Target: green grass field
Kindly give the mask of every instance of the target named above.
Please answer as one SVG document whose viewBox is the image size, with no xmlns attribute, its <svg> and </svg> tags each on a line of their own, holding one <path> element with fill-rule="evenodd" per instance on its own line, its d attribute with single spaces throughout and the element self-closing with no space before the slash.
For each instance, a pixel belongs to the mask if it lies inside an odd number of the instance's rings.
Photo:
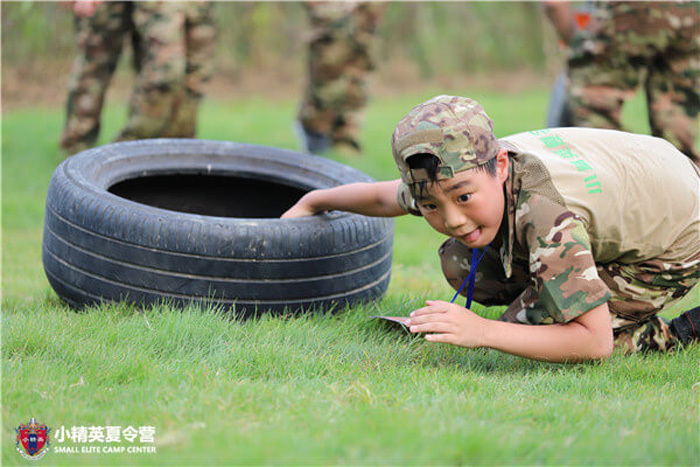
<svg viewBox="0 0 700 467">
<path fill-rule="evenodd" d="M 685 349 L 673 355 L 614 356 L 603 364 L 565 365 L 539 363 L 487 350 L 468 350 L 432 344 L 382 327 L 367 317 L 380 311 L 406 314 L 426 298 L 450 299 L 452 294 L 441 275 L 435 251 L 442 240 L 423 221 L 409 217 L 397 219 L 393 275 L 388 294 L 382 302 L 335 313 L 287 319 L 268 317 L 240 323 L 211 310 L 140 309 L 113 304 L 77 314 L 62 303 L 48 285 L 41 264 L 41 241 L 45 195 L 52 172 L 61 159 L 56 143 L 64 119 L 62 109 L 30 109 L 2 115 L 2 464 L 24 466 L 27 462 L 15 449 L 15 428 L 33 417 L 53 428 L 52 450 L 60 446 L 107 446 L 102 443 L 60 443 L 55 439 L 60 427 L 155 426 L 155 454 L 70 454 L 50 452 L 39 462 L 50 465 L 199 464 L 475 464 L 698 465 L 700 461 L 700 345 Z M 296 148 L 291 126 L 296 100 L 276 102 L 252 98 L 237 102 L 205 102 L 200 119 L 200 137 Z M 383 180 L 396 177 L 388 145 L 393 126 L 409 108 L 438 92 L 428 92 L 397 98 L 376 98 L 368 110 L 364 139 L 367 151 L 363 159 L 336 158 Z M 535 91 L 512 95 L 453 90 L 479 99 L 494 119 L 498 136 L 542 126 L 547 93 Z M 102 143 L 108 142 L 124 121 L 125 108 L 111 105 L 104 119 Z M 632 130 L 647 133 L 643 104 L 638 99 L 625 111 Z M 669 317 L 700 301 L 697 287 Z M 479 309 L 482 314 L 495 317 L 499 310 Z"/>
</svg>

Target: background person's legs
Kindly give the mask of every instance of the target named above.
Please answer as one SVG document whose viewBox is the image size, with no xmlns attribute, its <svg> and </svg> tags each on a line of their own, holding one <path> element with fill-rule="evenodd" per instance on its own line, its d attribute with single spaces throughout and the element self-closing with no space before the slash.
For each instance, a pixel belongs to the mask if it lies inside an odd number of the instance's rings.
<svg viewBox="0 0 700 467">
<path fill-rule="evenodd" d="M 312 33 L 309 45 L 307 86 L 298 116 L 302 131 L 301 138 L 305 150 L 320 153 L 332 147 L 351 153 L 361 153 L 359 138 L 365 108 L 368 98 L 368 78 L 376 66 L 375 50 L 376 30 L 386 7 L 386 4 L 369 2 L 313 2 L 305 4 L 309 14 Z"/>
<path fill-rule="evenodd" d="M 213 74 L 217 31 L 213 15 L 213 5 L 209 2 L 191 2 L 187 7 L 185 30 L 186 52 L 186 68 L 185 85 L 181 100 L 174 111 L 173 119 L 170 126 L 164 132 L 163 136 L 184 137 L 195 137 L 197 126 L 197 117 L 200 103 L 204 95 L 204 87 Z"/>
<path fill-rule="evenodd" d="M 184 4 L 177 2 L 135 2 L 134 7 L 133 20 L 137 32 L 140 37 L 141 53 L 141 66 L 130 101 L 128 121 L 116 140 L 130 140 L 165 136 L 173 121 L 177 108 L 182 101 L 185 88 L 186 60 L 185 19 Z M 179 136 L 188 136 L 193 135 L 193 130 Z M 178 136 L 170 134 L 166 136 Z"/>
<path fill-rule="evenodd" d="M 76 34 L 79 53 L 73 64 L 73 68 L 69 81 L 66 108 L 66 123 L 60 139 L 60 148 L 72 154 L 96 145 L 101 125 L 101 114 L 106 92 L 119 59 L 127 33 L 131 30 L 131 2 L 103 2 L 98 5 L 92 17 L 76 17 Z"/>
</svg>

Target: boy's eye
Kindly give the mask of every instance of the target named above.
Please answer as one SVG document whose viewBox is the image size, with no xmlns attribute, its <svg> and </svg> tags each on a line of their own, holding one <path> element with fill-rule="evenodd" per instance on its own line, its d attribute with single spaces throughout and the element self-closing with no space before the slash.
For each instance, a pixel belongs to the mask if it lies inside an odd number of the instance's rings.
<svg viewBox="0 0 700 467">
<path fill-rule="evenodd" d="M 471 195 L 469 194 L 463 194 L 458 197 L 458 201 L 462 202 L 466 202 L 470 199 Z"/>
<path fill-rule="evenodd" d="M 425 210 L 430 211 L 436 209 L 436 205 L 435 204 L 427 203 L 422 203 L 424 204 L 420 204 L 420 207 Z"/>
</svg>

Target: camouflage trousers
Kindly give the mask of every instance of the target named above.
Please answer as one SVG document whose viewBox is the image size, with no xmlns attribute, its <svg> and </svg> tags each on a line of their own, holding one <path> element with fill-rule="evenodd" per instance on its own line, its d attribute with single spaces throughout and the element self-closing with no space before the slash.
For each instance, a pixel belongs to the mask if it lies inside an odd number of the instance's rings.
<svg viewBox="0 0 700 467">
<path fill-rule="evenodd" d="M 98 7 L 93 17 L 76 19 L 77 39 L 80 53 L 75 61 L 69 84 L 66 125 L 61 138 L 61 147 L 72 152 L 94 145 L 99 135 L 101 114 L 105 93 L 114 72 L 126 38 L 131 37 L 134 53 L 134 67 L 137 73 L 134 89 L 130 99 L 128 121 L 116 140 L 126 140 L 155 137 L 194 137 L 196 130 L 196 112 L 203 93 L 203 84 L 211 77 L 216 33 L 212 12 L 212 5 L 208 2 L 102 2 Z"/>
<path fill-rule="evenodd" d="M 642 263 L 597 265 L 597 271 L 600 277 L 610 289 L 612 297 L 608 303 L 611 316 L 616 347 L 626 353 L 654 350 L 669 351 L 679 343 L 670 332 L 667 321 L 657 314 L 680 300 L 700 281 L 700 251 L 686 260 L 672 263 L 654 259 Z M 494 249 L 488 249 L 478 266 L 473 297 L 475 301 L 487 306 L 511 305 L 499 320 L 514 322 L 518 310 L 514 306 L 519 296 L 531 290 L 527 262 L 514 260 L 511 277 L 506 279 L 498 252 Z M 457 291 L 469 274 L 471 250 L 454 239 L 449 239 L 438 249 L 444 275 L 452 287 Z"/>
<path fill-rule="evenodd" d="M 74 62 L 68 85 L 66 124 L 60 139 L 60 146 L 68 152 L 77 152 L 94 145 L 97 141 L 100 132 L 102 107 L 107 89 L 117 65 L 125 40 L 134 32 L 130 22 L 132 6 L 131 2 L 106 2 L 100 4 L 92 17 L 87 18 L 75 17 L 76 36 L 79 53 Z M 134 53 L 134 66 L 138 67 L 139 61 Z M 134 50 L 139 49 L 136 45 L 137 40 L 134 36 Z"/>
<path fill-rule="evenodd" d="M 568 63 L 569 82 L 569 103 L 574 125 L 622 130 L 621 115 L 623 105 L 642 84 L 645 91 L 652 134 L 667 140 L 700 165 L 700 153 L 696 145 L 700 107 L 700 11 L 697 2 L 605 2 L 598 7 L 588 29 L 577 34 L 571 45 Z"/>
<path fill-rule="evenodd" d="M 360 150 L 359 135 L 363 119 L 363 111 L 368 100 L 368 88 L 369 76 L 376 67 L 376 31 L 387 4 L 371 2 L 308 2 L 304 4 L 310 17 L 311 33 L 309 40 L 307 82 L 304 97 L 299 110 L 298 117 L 304 129 L 328 137 L 332 144 L 346 144 Z"/>
</svg>

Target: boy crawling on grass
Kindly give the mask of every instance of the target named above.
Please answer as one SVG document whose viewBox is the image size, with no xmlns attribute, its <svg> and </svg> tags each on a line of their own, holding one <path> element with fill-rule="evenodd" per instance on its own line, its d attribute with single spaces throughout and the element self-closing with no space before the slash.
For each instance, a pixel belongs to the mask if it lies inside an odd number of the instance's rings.
<svg viewBox="0 0 700 467">
<path fill-rule="evenodd" d="M 436 230 L 450 238 L 438 249 L 444 273 L 451 285 L 457 289 L 468 275 L 472 263 L 475 269 L 474 299 L 486 305 L 509 305 L 498 321 L 485 319 L 459 305 L 442 301 L 426 301 L 426 306 L 412 312 L 407 324 L 412 333 L 427 333 L 425 339 L 472 348 L 486 347 L 534 359 L 571 362 L 608 358 L 616 346 L 627 352 L 669 349 L 698 340 L 700 332 L 700 307 L 693 308 L 668 323 L 657 314 L 686 295 L 700 279 L 700 170 L 671 144 L 659 138 L 610 130 L 563 128 L 533 131 L 496 139 L 492 122 L 478 102 L 463 97 L 439 96 L 415 107 L 398 123 L 392 138 L 392 150 L 401 178 L 395 181 L 353 184 L 309 192 L 282 216 L 286 218 L 308 216 L 330 210 L 343 210 L 371 216 L 399 216 L 409 213 L 423 217 Z"/>
</svg>

